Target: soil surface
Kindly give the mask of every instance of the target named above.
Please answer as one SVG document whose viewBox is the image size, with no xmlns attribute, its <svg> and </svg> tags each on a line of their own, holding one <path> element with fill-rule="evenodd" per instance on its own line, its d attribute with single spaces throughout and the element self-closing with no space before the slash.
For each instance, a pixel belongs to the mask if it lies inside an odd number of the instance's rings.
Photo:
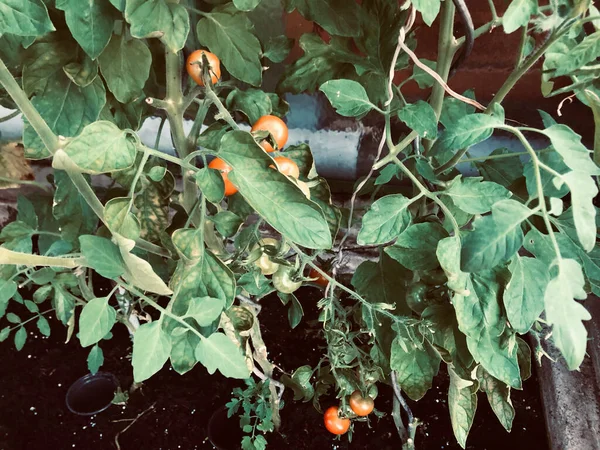
<svg viewBox="0 0 600 450">
<path fill-rule="evenodd" d="M 50 338 L 41 336 L 31 321 L 24 350 L 15 352 L 11 337 L 0 346 L 0 450 L 66 450 L 70 449 L 99 450 L 118 449 L 114 438 L 119 432 L 118 441 L 121 450 L 212 449 L 206 430 L 211 414 L 230 399 L 232 388 L 243 385 L 241 381 L 227 379 L 217 374 L 210 376 L 200 364 L 186 375 L 180 376 L 167 365 L 157 374 L 132 393 L 126 406 L 113 405 L 99 415 L 83 417 L 70 413 L 65 404 L 65 396 L 70 385 L 87 372 L 87 349 L 82 349 L 75 337 L 64 345 L 66 329 L 54 319 Z M 324 429 L 321 415 L 313 408 L 312 403 L 294 403 L 288 388 L 285 395 L 286 407 L 281 411 L 283 423 L 280 435 L 268 434 L 269 449 L 400 449 L 401 445 L 390 414 L 381 419 L 373 418 L 370 423 L 356 423 L 352 443 L 345 437 L 338 441 Z M 299 295 L 306 315 L 296 330 L 289 330 L 286 309 L 275 295 L 265 298 L 260 316 L 264 339 L 270 351 L 270 358 L 288 372 L 304 364 L 315 365 L 318 361 L 323 343 L 317 331 L 315 303 L 320 299 L 320 292 L 313 288 L 303 288 Z M 478 411 L 467 444 L 468 449 L 477 450 L 512 449 L 548 449 L 537 381 L 533 378 L 524 383 L 524 391 L 513 391 L 512 399 L 517 412 L 512 433 L 506 433 L 493 414 L 484 395 L 480 393 Z M 420 402 L 410 402 L 414 415 L 424 421 L 418 432 L 416 443 L 418 450 L 460 449 L 452 434 L 447 404 L 447 374 L 443 368 L 431 391 Z M 115 327 L 112 340 L 101 342 L 106 362 L 101 370 L 114 373 L 125 391 L 132 384 L 132 371 L 129 359 L 131 342 L 124 327 Z M 376 403 L 376 409 L 389 413 L 392 407 L 392 389 L 382 385 Z M 11 302 L 11 310 L 26 318 L 27 310 L 19 310 Z M 322 399 L 321 406 L 326 407 L 335 402 Z M 0 327 L 5 326 L 3 318 Z"/>
</svg>

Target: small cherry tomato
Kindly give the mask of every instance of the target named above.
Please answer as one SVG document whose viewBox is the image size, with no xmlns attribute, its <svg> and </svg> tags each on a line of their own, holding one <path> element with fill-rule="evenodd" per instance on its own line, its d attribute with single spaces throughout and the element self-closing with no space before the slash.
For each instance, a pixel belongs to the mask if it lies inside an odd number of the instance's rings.
<svg viewBox="0 0 600 450">
<path fill-rule="evenodd" d="M 282 156 L 274 158 L 274 159 L 280 172 L 285 175 L 293 178 L 298 179 L 300 174 L 299 167 L 292 159 Z"/>
<path fill-rule="evenodd" d="M 186 62 L 186 69 L 191 78 L 200 86 L 204 86 L 204 83 L 202 79 L 202 68 L 203 60 L 202 55 L 206 55 L 207 60 L 209 64 L 209 71 L 212 84 L 217 83 L 221 76 L 220 61 L 216 55 L 205 50 L 196 50 L 189 55 Z"/>
<path fill-rule="evenodd" d="M 279 117 L 271 115 L 266 115 L 259 118 L 254 124 L 251 129 L 252 132 L 259 131 L 266 131 L 270 132 L 277 145 L 279 151 L 282 149 L 288 140 L 288 126 Z M 260 145 L 268 152 L 272 152 L 275 150 L 270 143 L 265 139 Z"/>
<path fill-rule="evenodd" d="M 425 296 L 429 287 L 422 282 L 418 282 L 411 285 L 406 296 L 406 301 L 408 306 L 416 313 L 421 314 L 429 304 Z"/>
<path fill-rule="evenodd" d="M 367 396 L 366 398 L 362 396 L 361 392 L 359 390 L 355 390 L 351 396 L 349 402 L 351 408 L 356 415 L 362 417 L 369 415 L 373 411 L 374 407 L 374 401 L 371 397 Z"/>
<path fill-rule="evenodd" d="M 314 283 L 319 285 L 323 287 L 327 287 L 329 283 L 327 279 L 316 270 L 312 267 L 308 274 L 309 278 L 316 278 L 316 280 L 312 281 Z"/>
<path fill-rule="evenodd" d="M 229 180 L 228 175 L 233 168 L 220 158 L 215 158 L 210 162 L 208 166 L 209 168 L 219 170 L 223 179 L 225 186 L 225 196 L 230 196 L 234 194 L 238 191 L 237 187 Z"/>
<path fill-rule="evenodd" d="M 272 261 L 270 257 L 267 253 L 263 252 L 260 258 L 253 263 L 260 268 L 262 275 L 272 275 L 279 269 L 280 265 L 277 263 Z M 258 244 L 253 247 L 253 250 L 259 246 L 263 246 L 267 245 L 276 247 L 279 251 L 280 243 L 277 239 L 269 238 L 265 238 L 260 240 Z"/>
<path fill-rule="evenodd" d="M 350 426 L 350 420 L 347 418 L 340 418 L 338 414 L 338 407 L 332 406 L 325 411 L 324 416 L 324 423 L 327 430 L 331 433 L 336 435 L 340 435 L 345 434 L 348 430 Z"/>
<path fill-rule="evenodd" d="M 447 277 L 445 273 L 442 269 L 438 268 L 433 270 L 427 271 L 420 273 L 420 279 L 426 284 L 432 286 L 439 286 L 445 284 L 447 281 Z"/>
<path fill-rule="evenodd" d="M 296 291 L 302 285 L 302 281 L 294 281 L 293 276 L 294 268 L 287 266 L 280 266 L 278 270 L 274 273 L 272 278 L 273 284 L 276 290 L 282 293 L 290 294 Z"/>
</svg>

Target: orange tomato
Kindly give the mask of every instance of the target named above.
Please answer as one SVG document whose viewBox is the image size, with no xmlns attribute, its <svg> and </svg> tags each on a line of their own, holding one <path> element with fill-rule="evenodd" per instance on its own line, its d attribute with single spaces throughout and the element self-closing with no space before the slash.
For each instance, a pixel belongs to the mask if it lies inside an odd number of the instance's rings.
<svg viewBox="0 0 600 450">
<path fill-rule="evenodd" d="M 311 269 L 308 274 L 309 278 L 316 278 L 316 280 L 312 281 L 314 283 L 319 285 L 323 287 L 327 287 L 328 283 L 329 283 L 327 279 L 322 276 L 318 271 L 312 268 Z"/>
<path fill-rule="evenodd" d="M 350 420 L 347 418 L 340 418 L 338 414 L 338 407 L 332 406 L 326 410 L 324 416 L 324 421 L 326 429 L 331 433 L 336 435 L 340 435 L 345 434 L 348 430 L 350 426 Z"/>
<path fill-rule="evenodd" d="M 252 132 L 259 131 L 266 131 L 270 132 L 277 145 L 279 151 L 282 149 L 288 140 L 288 126 L 279 117 L 271 115 L 266 115 L 259 118 L 254 124 L 251 129 Z M 275 150 L 270 143 L 265 139 L 260 145 L 268 152 L 272 152 Z"/>
<path fill-rule="evenodd" d="M 291 159 L 283 156 L 279 156 L 274 159 L 280 172 L 283 174 L 293 178 L 298 179 L 300 174 L 298 165 Z"/>
<path fill-rule="evenodd" d="M 373 411 L 374 407 L 374 401 L 370 396 L 363 397 L 360 391 L 356 389 L 351 396 L 349 403 L 351 408 L 356 415 L 362 417 L 369 415 Z"/>
<path fill-rule="evenodd" d="M 233 168 L 220 158 L 215 158 L 210 162 L 208 166 L 209 168 L 219 170 L 223 179 L 225 186 L 225 196 L 230 196 L 234 194 L 238 191 L 237 187 L 228 179 L 228 174 Z"/>
<path fill-rule="evenodd" d="M 202 55 L 206 55 L 209 66 L 209 72 L 211 76 L 211 81 L 213 85 L 221 78 L 220 59 L 215 55 L 205 50 L 196 50 L 189 55 L 186 62 L 186 69 L 191 78 L 200 86 L 204 86 L 204 83 L 202 79 L 202 66 L 203 60 Z"/>
</svg>

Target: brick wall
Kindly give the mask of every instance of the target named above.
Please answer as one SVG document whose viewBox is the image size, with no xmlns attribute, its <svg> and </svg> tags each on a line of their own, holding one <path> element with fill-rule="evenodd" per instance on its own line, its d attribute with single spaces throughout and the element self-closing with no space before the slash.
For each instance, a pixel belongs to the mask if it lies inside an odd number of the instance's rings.
<svg viewBox="0 0 600 450">
<path fill-rule="evenodd" d="M 486 104 L 505 81 L 514 67 L 520 36 L 519 30 L 507 36 L 500 26 L 491 32 L 480 37 L 475 42 L 473 52 L 470 57 L 449 83 L 452 88 L 458 92 L 473 88 L 479 101 Z M 559 118 L 556 111 L 559 104 L 564 97 L 544 98 L 540 91 L 541 73 L 541 63 L 523 77 L 504 101 L 507 117 L 532 126 L 541 126 L 537 109 L 542 109 L 552 114 L 558 121 L 567 123 L 583 136 L 591 147 L 594 125 L 591 111 L 576 100 L 572 103 L 566 102 L 562 108 L 563 116 Z M 434 60 L 437 54 L 438 22 L 431 29 L 419 21 L 417 28 L 418 47 L 416 52 L 419 57 Z M 285 17 L 287 35 L 297 39 L 303 34 L 312 31 L 314 25 L 295 11 Z M 471 12 L 476 29 L 492 19 L 487 0 L 467 0 L 466 2 Z M 415 83 L 407 83 L 403 91 L 410 100 L 422 95 Z M 494 0 L 500 15 L 504 12 L 508 1 Z M 296 45 L 288 60 L 293 60 L 299 57 L 303 51 Z M 458 22 L 455 27 L 457 38 L 462 35 L 461 26 Z M 398 78 L 407 75 L 398 73 Z"/>
</svg>

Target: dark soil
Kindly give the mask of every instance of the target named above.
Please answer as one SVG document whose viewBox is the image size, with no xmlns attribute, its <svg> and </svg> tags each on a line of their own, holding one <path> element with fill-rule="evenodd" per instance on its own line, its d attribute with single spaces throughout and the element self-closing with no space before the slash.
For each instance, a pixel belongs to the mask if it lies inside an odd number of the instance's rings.
<svg viewBox="0 0 600 450">
<path fill-rule="evenodd" d="M 132 394 L 126 406 L 114 406 L 95 416 L 81 417 L 69 412 L 65 404 L 65 394 L 72 383 L 87 373 L 87 349 L 82 349 L 75 337 L 65 346 L 65 328 L 53 320 L 51 338 L 41 337 L 32 324 L 25 348 L 17 353 L 9 339 L 0 346 L 0 450 L 66 450 L 70 449 L 101 450 L 116 449 L 115 436 L 130 424 L 141 412 L 148 411 L 118 437 L 121 450 L 212 449 L 206 430 L 211 414 L 228 401 L 233 387 L 244 385 L 240 381 L 226 379 L 218 374 L 210 376 L 200 364 L 183 377 L 167 366 Z M 323 428 L 322 417 L 310 403 L 294 403 L 287 389 L 285 407 L 282 411 L 283 424 L 280 435 L 267 435 L 270 449 L 400 449 L 401 445 L 390 415 L 364 423 L 356 423 L 352 443 L 345 437 L 337 441 Z M 524 391 L 513 391 L 513 402 L 517 411 L 512 433 L 506 433 L 492 412 L 484 395 L 480 394 L 478 411 L 468 442 L 467 449 L 480 450 L 548 448 L 537 380 L 531 379 L 524 384 Z M 296 330 L 289 330 L 286 310 L 276 296 L 265 298 L 260 316 L 265 340 L 272 360 L 287 371 L 305 364 L 317 364 L 323 343 L 310 324 L 316 317 L 315 304 L 320 294 L 316 289 L 306 288 L 300 295 L 307 316 Z M 416 442 L 418 450 L 458 449 L 450 424 L 447 403 L 447 376 L 444 370 L 435 380 L 433 389 L 419 402 L 410 403 L 413 411 L 424 423 L 419 429 Z M 117 326 L 112 340 L 103 343 L 105 363 L 101 370 L 115 373 L 123 389 L 128 389 L 133 379 L 129 356 L 132 345 L 125 330 Z M 375 406 L 388 414 L 391 410 L 392 394 L 390 387 L 382 386 Z M 330 405 L 324 398 L 322 406 Z M 26 310 L 16 312 L 26 316 Z"/>
</svg>

